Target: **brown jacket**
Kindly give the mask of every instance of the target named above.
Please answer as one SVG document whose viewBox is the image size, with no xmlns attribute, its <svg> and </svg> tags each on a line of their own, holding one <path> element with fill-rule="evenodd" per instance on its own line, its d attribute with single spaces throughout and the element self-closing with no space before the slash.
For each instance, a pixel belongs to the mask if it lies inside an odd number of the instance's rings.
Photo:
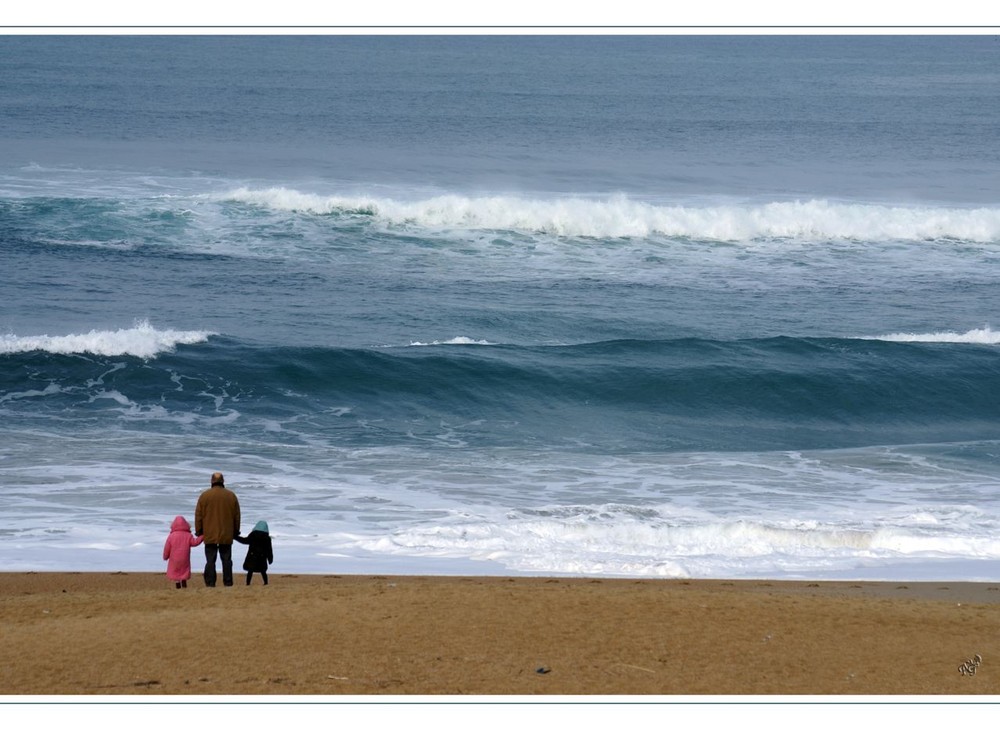
<svg viewBox="0 0 1000 730">
<path fill-rule="evenodd" d="M 240 509 L 239 502 L 234 492 L 222 486 L 214 486 L 202 492 L 197 503 L 195 513 L 195 534 L 204 536 L 204 542 L 208 544 L 232 544 L 234 538 L 240 531 Z"/>
</svg>

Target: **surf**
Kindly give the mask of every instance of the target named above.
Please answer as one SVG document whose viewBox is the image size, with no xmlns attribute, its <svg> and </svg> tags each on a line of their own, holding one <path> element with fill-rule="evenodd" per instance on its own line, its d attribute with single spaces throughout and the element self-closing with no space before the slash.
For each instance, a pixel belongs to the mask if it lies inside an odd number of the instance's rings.
<svg viewBox="0 0 1000 730">
<path fill-rule="evenodd" d="M 589 238 L 643 238 L 653 236 L 715 241 L 751 241 L 763 239 L 876 241 L 920 241 L 955 240 L 985 243 L 1000 242 L 1000 208 L 976 207 L 907 206 L 814 199 L 741 204 L 694 205 L 644 202 L 624 195 L 549 198 L 508 195 L 473 196 L 449 194 L 413 200 L 371 196 L 325 195 L 275 187 L 259 189 L 239 188 L 215 197 L 222 202 L 242 203 L 273 211 L 323 216 L 364 217 L 374 224 L 421 229 L 490 230 Z"/>
<path fill-rule="evenodd" d="M 205 342 L 216 333 L 204 330 L 193 330 L 187 331 L 170 329 L 158 330 L 147 320 L 137 320 L 132 327 L 113 330 L 101 330 L 93 329 L 86 333 L 62 335 L 20 335 L 10 334 L 0 335 L 0 355 L 36 352 L 64 355 L 84 354 L 108 357 L 129 356 L 145 359 L 155 358 L 159 354 L 173 352 L 178 345 L 187 345 Z"/>
<path fill-rule="evenodd" d="M 842 521 L 806 519 L 787 516 L 768 518 L 729 516 L 654 504 L 641 509 L 626 505 L 596 505 L 556 506 L 546 509 L 513 509 L 501 518 L 493 514 L 458 511 L 432 525 L 417 525 L 379 536 L 348 535 L 344 544 L 376 554 L 415 558 L 458 558 L 498 563 L 512 570 L 534 573 L 637 575 L 664 577 L 712 577 L 751 573 L 814 574 L 840 569 L 844 564 L 904 563 L 918 557 L 943 563 L 953 560 L 981 561 L 985 565 L 1000 558 L 1000 540 L 982 532 L 971 516 L 920 525 L 906 510 L 897 516 L 881 514 L 876 522 L 857 517 Z"/>
<path fill-rule="evenodd" d="M 1000 332 L 995 331 L 987 325 L 981 328 L 972 329 L 964 332 L 946 331 L 924 333 L 908 332 L 897 332 L 870 338 L 889 342 L 910 343 L 933 343 L 956 344 L 989 345 L 1000 345 Z"/>
</svg>

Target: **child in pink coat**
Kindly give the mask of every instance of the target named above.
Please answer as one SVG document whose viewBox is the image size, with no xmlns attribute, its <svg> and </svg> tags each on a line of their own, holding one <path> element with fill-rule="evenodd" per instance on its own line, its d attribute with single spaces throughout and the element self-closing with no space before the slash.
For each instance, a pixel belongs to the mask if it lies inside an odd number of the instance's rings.
<svg viewBox="0 0 1000 730">
<path fill-rule="evenodd" d="M 171 531 L 166 541 L 163 552 L 163 559 L 168 561 L 167 570 L 167 579 L 175 581 L 177 589 L 187 586 L 187 581 L 191 576 L 191 570 L 190 551 L 192 547 L 202 544 L 203 540 L 201 536 L 196 537 L 192 535 L 190 525 L 183 516 L 179 515 L 174 518 L 171 527 Z"/>
</svg>

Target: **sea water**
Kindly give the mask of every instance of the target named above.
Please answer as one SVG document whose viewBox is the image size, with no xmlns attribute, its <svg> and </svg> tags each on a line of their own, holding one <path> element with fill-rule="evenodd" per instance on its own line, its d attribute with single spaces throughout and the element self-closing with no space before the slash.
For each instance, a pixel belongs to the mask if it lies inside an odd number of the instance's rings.
<svg viewBox="0 0 1000 730">
<path fill-rule="evenodd" d="M 277 572 L 998 580 L 1000 550 L 1000 43 L 990 36 L 666 36 L 0 36 L 0 564 L 4 570 L 160 570 L 163 540 L 176 513 L 189 518 L 213 471 L 222 471 L 242 504 L 244 532 L 260 518 L 271 525 Z"/>
</svg>

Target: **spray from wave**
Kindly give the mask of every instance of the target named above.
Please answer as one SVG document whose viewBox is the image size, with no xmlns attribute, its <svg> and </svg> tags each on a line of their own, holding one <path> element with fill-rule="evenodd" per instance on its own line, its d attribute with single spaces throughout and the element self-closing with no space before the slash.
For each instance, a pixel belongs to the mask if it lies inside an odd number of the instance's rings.
<svg viewBox="0 0 1000 730">
<path fill-rule="evenodd" d="M 35 336 L 19 336 L 11 334 L 0 336 L 0 354 L 12 354 L 39 351 L 65 355 L 78 354 L 88 354 L 106 356 L 133 356 L 145 359 L 150 359 L 161 353 L 173 351 L 177 345 L 202 343 L 216 333 L 205 331 L 156 330 L 146 319 L 135 322 L 132 328 L 113 330 L 92 330 L 88 333 L 60 336 L 39 335 Z"/>
<path fill-rule="evenodd" d="M 475 339 L 464 336 L 457 336 L 447 340 L 437 340 L 430 342 L 426 342 L 414 341 L 409 344 L 410 347 L 422 347 L 448 345 L 494 345 L 495 343 L 482 339 Z"/>
<path fill-rule="evenodd" d="M 988 325 L 982 328 L 974 329 L 961 333 L 948 331 L 931 333 L 895 333 L 864 339 L 871 339 L 894 342 L 966 344 L 995 345 L 1000 344 L 1000 332 L 993 331 Z"/>
<path fill-rule="evenodd" d="M 885 241 L 963 240 L 984 243 L 1000 241 L 1000 208 L 951 208 L 928 206 L 911 207 L 818 200 L 780 202 L 752 205 L 718 205 L 698 206 L 653 204 L 618 195 L 603 199 L 575 198 L 535 199 L 506 195 L 475 197 L 447 195 L 412 201 L 365 196 L 325 196 L 281 188 L 253 189 L 241 188 L 220 196 L 221 201 L 245 203 L 272 210 L 319 215 L 365 216 L 383 225 L 443 229 L 520 231 L 565 236 L 596 237 L 643 237 L 655 235 L 722 241 L 742 241 L 768 238 Z"/>
</svg>

